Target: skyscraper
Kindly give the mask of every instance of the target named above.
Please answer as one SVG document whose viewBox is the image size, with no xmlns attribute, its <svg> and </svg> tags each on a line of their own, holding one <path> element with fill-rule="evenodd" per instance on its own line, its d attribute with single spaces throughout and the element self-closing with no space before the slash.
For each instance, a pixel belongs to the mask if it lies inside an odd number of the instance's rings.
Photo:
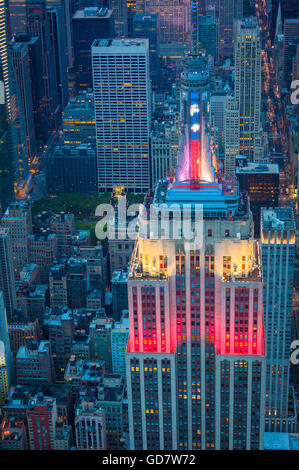
<svg viewBox="0 0 299 470">
<path fill-rule="evenodd" d="M 143 14 L 158 14 L 158 23 L 157 36 L 158 44 L 187 43 L 189 30 L 189 8 L 190 0 L 136 0 L 136 13 Z"/>
<path fill-rule="evenodd" d="M 92 70 L 91 47 L 95 39 L 110 38 L 114 38 L 114 18 L 112 10 L 105 8 L 89 7 L 82 10 L 77 10 L 72 19 L 73 33 L 74 61 L 74 69 L 76 80 L 76 86 L 77 90 L 85 90 L 88 88 L 92 88 L 93 83 Z"/>
<path fill-rule="evenodd" d="M 27 411 L 26 413 L 27 417 L 29 437 L 30 447 L 31 450 L 53 450 L 55 445 L 55 433 L 57 414 L 56 398 L 46 397 L 41 392 L 30 398 Z"/>
<path fill-rule="evenodd" d="M 234 29 L 236 21 L 242 19 L 243 15 L 243 0 L 217 0 L 216 9 L 217 9 L 219 26 L 219 55 L 220 61 L 233 56 L 234 48 Z"/>
<path fill-rule="evenodd" d="M 57 128 L 61 113 L 58 101 L 57 73 L 55 59 L 55 51 L 54 49 L 55 41 L 51 40 L 49 18 L 47 14 L 46 4 L 46 0 L 24 0 L 26 11 L 26 32 L 32 37 L 39 37 L 41 46 L 42 62 L 42 67 L 43 73 L 42 77 L 43 83 L 43 98 L 41 104 L 42 116 L 47 122 L 47 127 L 48 133 Z"/>
<path fill-rule="evenodd" d="M 56 73 L 58 97 L 58 102 L 62 109 L 63 110 L 67 104 L 68 100 L 68 88 L 67 65 L 67 55 L 66 51 L 67 47 L 67 38 L 65 30 L 65 11 L 62 5 L 55 5 L 47 8 L 47 14 L 49 23 L 50 43 L 53 50 L 56 69 Z"/>
<path fill-rule="evenodd" d="M 7 109 L 5 104 L 0 104 L 0 200 L 2 207 L 6 207 L 8 203 L 12 200 L 13 196 L 14 166 L 13 149 L 11 136 L 8 119 Z"/>
<path fill-rule="evenodd" d="M 256 18 L 248 18 L 238 21 L 235 45 L 235 97 L 240 115 L 240 153 L 248 157 L 249 161 L 262 161 L 264 156 L 261 148 L 262 144 L 261 125 L 261 48 L 259 27 Z"/>
<path fill-rule="evenodd" d="M 28 49 L 28 44 L 24 42 L 13 42 L 11 45 L 11 52 L 14 69 L 18 83 L 20 94 L 22 100 L 24 112 L 24 116 L 26 139 L 26 149 L 29 159 L 32 160 L 36 153 L 36 142 L 34 122 L 34 117 L 31 85 L 30 62 L 30 57 Z"/>
<path fill-rule="evenodd" d="M 293 210 L 288 208 L 262 209 L 261 218 L 262 267 L 263 267 L 265 332 L 267 359 L 266 406 L 266 429 L 270 431 L 283 432 L 292 432 L 296 417 L 290 416 L 288 411 L 290 389 L 289 385 L 290 377 L 290 351 L 292 327 L 292 309 L 295 253 L 295 224 Z"/>
<path fill-rule="evenodd" d="M 14 311 L 17 307 L 16 297 L 14 276 L 13 265 L 13 260 L 11 244 L 10 233 L 9 229 L 5 228 L 0 228 L 0 290 L 3 294 L 3 299 L 6 311 L 6 315 L 10 321 L 13 317 Z"/>
<path fill-rule="evenodd" d="M 291 80 L 292 67 L 292 63 L 291 44 L 295 39 L 299 37 L 299 19 L 285 19 L 284 24 L 284 39 L 283 62 L 283 74 L 285 85 L 288 85 Z"/>
<path fill-rule="evenodd" d="M 132 37 L 137 38 L 145 38 L 149 39 L 149 48 L 150 70 L 152 80 L 153 84 L 157 84 L 159 80 L 159 66 L 157 46 L 158 46 L 157 34 L 158 18 L 158 14 L 147 15 L 135 14 L 132 19 Z"/>
<path fill-rule="evenodd" d="M 199 249 L 183 237 L 178 240 L 165 237 L 151 240 L 141 235 L 138 239 L 132 260 L 129 284 L 130 333 L 127 359 L 130 435 L 130 445 L 132 449 L 253 449 L 263 448 L 265 382 L 265 354 L 264 349 L 262 285 L 259 244 L 253 241 L 251 214 L 244 195 L 238 194 L 237 185 L 212 183 L 193 180 L 170 184 L 162 183 L 156 190 L 153 202 L 159 212 L 159 204 L 182 206 L 183 202 L 188 202 L 194 212 L 199 209 L 203 211 L 202 243 Z M 173 220 L 178 220 L 174 210 Z"/>
<path fill-rule="evenodd" d="M 2 405 L 4 401 L 8 394 L 10 386 L 13 384 L 14 377 L 13 362 L 13 357 L 11 352 L 8 329 L 7 322 L 6 311 L 4 302 L 3 294 L 0 289 L 0 402 Z"/>
<path fill-rule="evenodd" d="M 263 447 L 265 392 L 265 359 L 263 313 L 263 292 L 259 243 L 254 240 L 252 218 L 246 194 L 240 193 L 235 178 L 219 183 L 215 179 L 210 146 L 208 105 L 210 77 L 199 51 L 198 36 L 193 34 L 191 52 L 181 77 L 181 117 L 183 128 L 176 180 L 159 183 L 149 204 L 158 221 L 154 235 L 152 225 L 139 233 L 132 258 L 128 284 L 130 325 L 127 358 L 127 375 L 129 406 L 130 446 L 133 449 L 258 449 Z M 185 234 L 186 209 L 188 213 L 187 219 L 196 233 L 196 240 Z M 163 214 L 171 225 L 165 229 Z"/>
<path fill-rule="evenodd" d="M 125 0 L 108 0 L 109 4 L 109 8 L 112 9 L 115 23 L 115 28 L 116 36 L 119 38 L 127 38 L 128 36 L 128 16 L 127 1 Z"/>
<path fill-rule="evenodd" d="M 1 74 L 5 88 L 5 97 L 10 136 L 12 148 L 13 162 L 13 168 L 15 176 L 15 182 L 24 180 L 28 173 L 28 157 L 25 150 L 25 129 L 24 112 L 17 80 L 14 71 L 9 43 L 10 43 L 9 24 L 7 19 L 8 11 L 8 0 L 0 0 L 0 25 L 2 32 L 0 40 L 0 52 Z"/>
<path fill-rule="evenodd" d="M 14 202 L 9 205 L 1 220 L 1 227 L 9 228 L 12 250 L 12 256 L 15 278 L 18 278 L 18 274 L 28 261 L 28 236 L 32 231 L 32 227 L 31 212 L 27 204 L 22 202 Z"/>
<path fill-rule="evenodd" d="M 96 40 L 92 47 L 95 115 L 96 119 L 98 187 L 98 191 L 112 191 L 115 185 L 124 184 L 128 191 L 139 192 L 146 192 L 150 186 L 149 138 L 151 110 L 150 96 L 149 57 L 149 47 L 148 40 L 110 40 Z"/>
<path fill-rule="evenodd" d="M 30 70 L 30 86 L 31 90 L 34 120 L 35 137 L 38 145 L 46 144 L 47 140 L 48 132 L 47 122 L 44 118 L 44 90 L 43 67 L 40 59 L 42 52 L 41 43 L 41 39 L 36 36 L 31 38 L 29 34 L 22 34 L 13 37 L 14 43 L 26 44 L 28 50 Z"/>
<path fill-rule="evenodd" d="M 65 144 L 74 144 L 91 143 L 95 145 L 96 141 L 96 131 L 93 98 L 92 92 L 84 91 L 75 96 L 70 99 L 69 103 L 65 109 L 63 115 L 63 138 Z"/>
<path fill-rule="evenodd" d="M 236 157 L 240 152 L 240 115 L 239 106 L 235 99 L 234 95 L 229 95 L 226 102 L 225 117 L 225 133 L 224 142 L 225 146 L 224 167 L 224 171 L 225 175 L 228 179 L 233 178 L 235 174 L 236 164 Z"/>
<path fill-rule="evenodd" d="M 75 427 L 77 448 L 80 450 L 102 450 L 106 449 L 105 415 L 104 411 L 100 404 L 100 402 L 93 397 L 82 397 L 75 411 Z"/>
</svg>

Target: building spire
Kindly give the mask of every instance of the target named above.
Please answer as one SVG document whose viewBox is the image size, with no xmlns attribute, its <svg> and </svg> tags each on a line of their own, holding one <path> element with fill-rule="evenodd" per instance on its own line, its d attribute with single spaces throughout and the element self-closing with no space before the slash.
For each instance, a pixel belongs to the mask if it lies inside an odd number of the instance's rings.
<svg viewBox="0 0 299 470">
<path fill-rule="evenodd" d="M 282 17 L 281 6 L 281 2 L 279 2 L 278 12 L 276 24 L 275 37 L 276 38 L 278 37 L 276 36 L 283 34 L 282 23 Z"/>
</svg>

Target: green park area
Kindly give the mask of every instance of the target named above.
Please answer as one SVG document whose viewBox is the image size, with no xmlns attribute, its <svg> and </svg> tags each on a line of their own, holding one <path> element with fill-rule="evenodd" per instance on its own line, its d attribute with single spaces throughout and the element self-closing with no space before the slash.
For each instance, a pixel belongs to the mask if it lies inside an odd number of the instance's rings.
<svg viewBox="0 0 299 470">
<path fill-rule="evenodd" d="M 57 214 L 61 212 L 73 213 L 75 215 L 76 223 L 76 230 L 90 230 L 90 240 L 92 245 L 96 245 L 97 241 L 95 234 L 95 227 L 98 220 L 95 219 L 95 211 L 97 206 L 104 203 L 109 203 L 111 199 L 111 193 L 101 193 L 103 194 L 93 193 L 65 193 L 37 201 L 33 204 L 32 213 L 33 217 L 44 211 L 51 211 Z M 127 196 L 128 205 L 142 203 L 144 199 L 144 194 L 136 194 L 128 193 Z"/>
<path fill-rule="evenodd" d="M 105 193 L 101 194 L 95 193 L 63 193 L 47 198 L 36 201 L 32 209 L 32 217 L 38 214 L 41 212 L 50 210 L 57 214 L 64 212 L 72 213 L 79 219 L 93 217 L 95 216 L 95 210 L 98 205 L 104 203 L 110 203 L 111 193 Z"/>
</svg>

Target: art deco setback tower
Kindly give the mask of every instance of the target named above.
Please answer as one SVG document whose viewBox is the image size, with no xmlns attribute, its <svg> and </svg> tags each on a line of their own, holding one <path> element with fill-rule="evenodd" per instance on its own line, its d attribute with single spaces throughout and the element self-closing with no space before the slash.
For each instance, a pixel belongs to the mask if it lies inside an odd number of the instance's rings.
<svg viewBox="0 0 299 470">
<path fill-rule="evenodd" d="M 210 156 L 206 106 L 209 78 L 200 55 L 196 33 L 192 40 L 191 55 L 186 62 L 186 70 L 182 75 L 182 137 L 177 178 L 174 182 L 165 181 L 158 184 L 152 199 L 146 201 L 157 218 L 156 233 L 153 226 L 142 224 L 133 253 L 128 283 L 129 299 L 129 339 L 126 359 L 129 407 L 130 447 L 134 449 L 260 449 L 263 445 L 265 386 L 265 359 L 263 317 L 263 287 L 261 273 L 260 246 L 253 238 L 253 224 L 247 196 L 240 193 L 235 179 L 221 184 L 216 182 Z M 196 231 L 197 243 L 189 240 L 183 229 L 189 222 Z M 171 212 L 169 233 L 163 225 L 163 221 Z M 186 203 L 189 210 L 189 217 L 185 218 Z M 196 10 L 198 2 L 191 2 Z"/>
<path fill-rule="evenodd" d="M 149 44 L 147 39 L 126 40 L 115 40 L 104 39 L 95 41 L 92 47 L 92 55 L 97 148 L 98 191 L 112 191 L 115 185 L 124 184 L 128 191 L 139 192 L 146 192 L 150 186 L 149 138 L 151 109 L 150 96 L 149 51 Z"/>
<path fill-rule="evenodd" d="M 250 161 L 259 161 L 263 160 L 263 153 L 261 149 L 262 142 L 261 133 L 261 124 L 260 120 L 261 112 L 261 48 L 259 27 L 256 18 L 247 18 L 237 22 L 237 32 L 235 42 L 235 98 L 239 109 L 240 117 L 240 153 L 247 156 Z"/>
<path fill-rule="evenodd" d="M 262 258 L 264 289 L 264 302 L 265 332 L 267 356 L 266 417 L 266 429 L 270 431 L 285 432 L 293 432 L 296 417 L 289 415 L 288 405 L 289 400 L 290 351 L 292 327 L 292 308 L 294 273 L 295 247 L 295 224 L 293 210 L 289 207 L 279 209 L 262 209 L 261 224 Z"/>
<path fill-rule="evenodd" d="M 237 185 L 200 182 L 186 182 L 164 183 L 157 187 L 153 202 L 159 208 L 162 203 L 167 205 L 189 203 L 194 212 L 198 208 L 203 209 L 202 244 L 200 248 L 194 247 L 184 238 L 175 240 L 168 238 L 146 239 L 140 234 L 133 254 L 128 286 L 129 294 L 130 329 L 127 356 L 127 367 L 130 433 L 130 447 L 135 449 L 260 449 L 263 445 L 265 382 L 265 361 L 263 323 L 263 293 L 259 244 L 252 237 L 252 218 L 245 195 L 239 195 Z"/>
</svg>

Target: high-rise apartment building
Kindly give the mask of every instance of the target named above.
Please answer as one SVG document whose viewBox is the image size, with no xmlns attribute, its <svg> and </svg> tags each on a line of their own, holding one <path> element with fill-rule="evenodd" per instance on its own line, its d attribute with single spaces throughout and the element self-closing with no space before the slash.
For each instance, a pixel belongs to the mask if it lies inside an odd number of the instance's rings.
<svg viewBox="0 0 299 470">
<path fill-rule="evenodd" d="M 114 29 L 114 19 L 112 11 L 105 8 L 89 7 L 82 10 L 77 10 L 72 19 L 73 33 L 74 61 L 74 69 L 76 80 L 76 86 L 77 90 L 85 90 L 93 87 L 92 69 L 91 46 L 96 39 L 108 38 L 112 38 L 115 36 Z"/>
<path fill-rule="evenodd" d="M 264 292 L 263 298 L 267 360 L 266 403 L 265 407 L 266 415 L 266 429 L 270 431 L 277 431 L 292 432 L 296 417 L 289 415 L 290 385 L 290 351 L 292 328 L 292 309 L 295 255 L 295 224 L 293 210 L 289 208 L 264 209 L 261 214 L 261 251 L 263 272 Z"/>
<path fill-rule="evenodd" d="M 55 433 L 57 414 L 56 400 L 57 399 L 45 396 L 41 392 L 30 398 L 28 403 L 27 416 L 30 450 L 55 450 Z"/>
<path fill-rule="evenodd" d="M 261 81 L 261 50 L 260 33 L 258 23 L 255 18 L 247 18 L 237 22 L 237 29 L 235 43 L 235 98 L 239 109 L 240 117 L 240 153 L 248 157 L 249 161 L 262 161 L 264 156 L 261 150 L 262 143 L 261 130 L 261 92 L 262 88 Z"/>
<path fill-rule="evenodd" d="M 75 422 L 76 442 L 78 450 L 106 450 L 105 415 L 104 411 L 96 398 L 82 398 L 75 411 Z"/>
<path fill-rule="evenodd" d="M 130 324 L 127 357 L 127 374 L 129 409 L 130 449 L 259 449 L 263 447 L 265 396 L 265 357 L 263 311 L 263 287 L 259 243 L 253 239 L 253 223 L 247 195 L 240 193 L 236 179 L 216 181 L 212 163 L 208 122 L 209 74 L 199 53 L 198 37 L 195 33 L 192 37 L 191 56 L 181 77 L 181 112 L 183 128 L 176 181 L 165 180 L 159 183 L 148 203 L 156 217 L 155 230 L 150 223 L 140 231 L 132 257 L 128 283 Z M 186 224 L 192 231 L 194 238 L 186 234 Z M 196 32 L 195 23 L 191 30 Z"/>
<path fill-rule="evenodd" d="M 113 316 L 114 320 L 120 320 L 123 310 L 128 310 L 128 273 L 127 268 L 122 270 L 114 272 L 112 276 L 111 283 L 112 296 Z"/>
<path fill-rule="evenodd" d="M 90 343 L 91 359 L 98 361 L 105 361 L 105 369 L 108 373 L 112 371 L 111 343 L 111 335 L 112 323 L 105 318 L 96 318 L 91 322 L 90 327 Z"/>
<path fill-rule="evenodd" d="M 112 191 L 114 186 L 122 184 L 131 192 L 146 192 L 150 186 L 149 138 L 151 113 L 150 94 L 149 57 L 149 47 L 148 40 L 96 40 L 92 47 L 95 115 L 96 119 L 98 191 Z"/>
<path fill-rule="evenodd" d="M 122 439 L 124 439 L 123 412 L 125 392 L 124 381 L 122 375 L 112 374 L 104 374 L 98 388 L 98 396 L 100 403 L 105 415 L 105 431 L 108 449 L 119 449 L 121 445 Z"/>
<path fill-rule="evenodd" d="M 9 45 L 10 43 L 10 25 L 7 17 L 8 13 L 8 0 L 1 0 L 0 5 L 0 24 L 2 32 L 0 42 L 0 61 L 1 69 L 0 73 L 4 83 L 5 93 L 5 102 L 7 110 L 7 116 L 9 127 L 10 140 L 9 140 L 12 150 L 12 159 L 13 157 L 12 167 L 14 172 L 15 190 L 18 188 L 18 182 L 22 182 L 28 174 L 28 157 L 25 150 L 26 137 L 24 113 L 23 105 L 20 94 L 18 82 L 15 74 Z"/>
<path fill-rule="evenodd" d="M 0 228 L 0 290 L 3 294 L 3 298 L 6 311 L 6 315 L 9 320 L 11 320 L 13 316 L 15 310 L 17 306 L 16 298 L 15 285 L 14 273 L 13 268 L 13 261 L 11 244 L 10 235 L 9 229 L 5 228 Z"/>
<path fill-rule="evenodd" d="M 28 341 L 25 346 L 21 346 L 16 357 L 16 371 L 17 383 L 21 385 L 39 384 L 37 385 L 41 386 L 46 384 L 55 383 L 55 377 L 52 359 L 50 342 L 46 341 L 41 341 L 39 344 L 35 341 Z"/>
<path fill-rule="evenodd" d="M 24 265 L 28 263 L 28 237 L 32 230 L 31 210 L 25 202 L 13 202 L 8 207 L 1 220 L 1 226 L 5 228 L 9 228 L 12 248 L 12 255 L 15 277 L 18 280 L 18 275 L 24 266 Z"/>
<path fill-rule="evenodd" d="M 56 380 L 63 380 L 66 365 L 71 355 L 71 350 L 74 332 L 74 322 L 73 317 L 70 311 L 60 313 L 51 315 L 44 323 L 49 332 L 49 338 L 55 371 Z"/>
<path fill-rule="evenodd" d="M 67 266 L 67 296 L 68 302 L 67 306 L 72 309 L 77 308 L 82 308 L 86 307 L 88 291 L 89 289 L 89 281 L 88 264 L 86 260 L 74 258 L 73 257 L 68 259 Z"/>
<path fill-rule="evenodd" d="M 235 173 L 236 165 L 236 157 L 240 152 L 240 115 L 239 106 L 235 99 L 234 95 L 229 95 L 226 102 L 225 117 L 225 123 L 224 146 L 225 150 L 224 161 L 224 172 L 225 176 L 229 179 L 234 177 Z"/>
<path fill-rule="evenodd" d="M 21 322 L 9 323 L 8 329 L 11 349 L 15 363 L 16 365 L 16 356 L 18 351 L 21 346 L 25 346 L 27 341 L 38 341 L 39 335 L 38 320 L 35 320 L 31 322 Z"/>
<path fill-rule="evenodd" d="M 113 374 L 120 374 L 126 381 L 126 356 L 127 346 L 129 334 L 129 322 L 128 313 L 122 315 L 121 321 L 114 323 L 114 327 L 111 332 L 111 342 L 112 362 L 112 366 Z"/>
<path fill-rule="evenodd" d="M 62 213 L 54 215 L 50 222 L 50 227 L 51 231 L 55 233 L 57 236 L 58 247 L 60 254 L 66 255 L 70 255 L 70 249 L 71 241 L 75 231 L 75 221 L 74 214 L 68 213 Z"/>
<path fill-rule="evenodd" d="M 57 254 L 57 236 L 49 230 L 41 230 L 34 234 L 30 234 L 28 237 L 28 252 L 29 262 L 37 265 L 39 269 L 40 282 L 46 284 L 48 283 L 50 267 L 53 265 L 55 258 Z"/>
</svg>

